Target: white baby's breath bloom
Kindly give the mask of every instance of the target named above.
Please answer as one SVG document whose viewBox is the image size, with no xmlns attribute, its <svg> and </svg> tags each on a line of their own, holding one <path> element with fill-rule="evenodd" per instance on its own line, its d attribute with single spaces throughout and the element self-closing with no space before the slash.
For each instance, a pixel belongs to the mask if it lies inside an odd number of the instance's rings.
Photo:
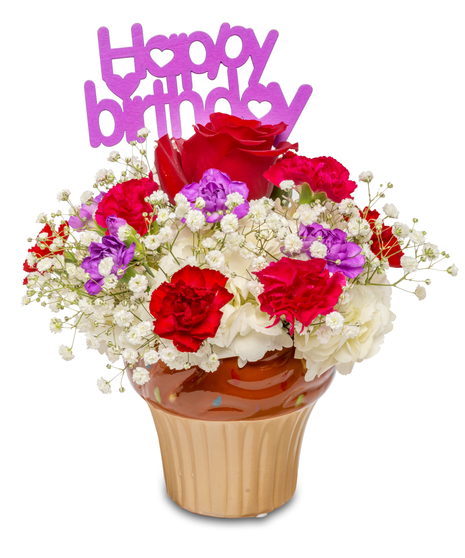
<svg viewBox="0 0 465 558">
<path fill-rule="evenodd" d="M 189 204 L 189 202 L 186 196 L 180 192 L 176 194 L 174 198 L 175 203 L 179 205 L 180 204 Z"/>
<path fill-rule="evenodd" d="M 24 295 L 21 300 L 22 307 L 28 305 L 31 301 L 31 299 L 26 295 Z"/>
<path fill-rule="evenodd" d="M 59 191 L 57 195 L 57 197 L 58 201 L 64 201 L 68 200 L 71 193 L 70 190 L 66 189 L 62 189 L 64 190 Z"/>
<path fill-rule="evenodd" d="M 115 264 L 113 258 L 114 257 L 108 256 L 104 258 L 99 262 L 98 269 L 99 273 L 104 277 L 107 277 L 112 272 L 112 268 L 113 268 Z"/>
<path fill-rule="evenodd" d="M 161 244 L 161 242 L 157 235 L 149 235 L 147 236 L 142 238 L 142 240 L 148 250 L 156 250 Z"/>
<path fill-rule="evenodd" d="M 359 180 L 368 183 L 372 181 L 373 177 L 373 173 L 370 171 L 363 171 L 359 176 Z"/>
<path fill-rule="evenodd" d="M 240 249 L 240 245 L 244 242 L 244 236 L 239 233 L 235 232 L 226 236 L 226 248 L 232 252 L 236 252 Z"/>
<path fill-rule="evenodd" d="M 451 266 L 447 268 L 447 273 L 454 277 L 457 276 L 458 272 L 458 269 L 456 265 L 454 264 L 451 265 Z"/>
<path fill-rule="evenodd" d="M 133 372 L 132 378 L 134 382 L 138 385 L 143 385 L 147 383 L 149 381 L 150 377 L 149 372 L 147 369 L 140 367 L 136 367 L 134 371 Z"/>
<path fill-rule="evenodd" d="M 326 326 L 327 326 L 335 333 L 340 333 L 344 325 L 344 318 L 338 311 L 334 311 L 327 315 L 326 314 L 325 322 Z"/>
<path fill-rule="evenodd" d="M 207 255 L 205 259 L 207 264 L 213 269 L 217 270 L 221 270 L 223 267 L 225 263 L 225 259 L 223 254 L 218 250 L 211 250 Z"/>
<path fill-rule="evenodd" d="M 360 326 L 358 325 L 353 325 L 349 324 L 351 325 L 344 325 L 342 332 L 343 335 L 348 339 L 353 339 L 357 337 L 360 331 Z"/>
<path fill-rule="evenodd" d="M 60 319 L 56 318 L 52 318 L 50 322 L 50 328 L 51 332 L 56 333 L 61 332 L 62 330 L 63 323 Z"/>
<path fill-rule="evenodd" d="M 147 337 L 152 334 L 153 330 L 153 323 L 149 321 L 142 321 L 144 322 L 140 322 L 135 326 L 142 337 Z"/>
<path fill-rule="evenodd" d="M 158 212 L 158 214 L 156 220 L 158 224 L 163 224 L 167 221 L 170 216 L 170 210 L 167 208 L 161 208 Z"/>
<path fill-rule="evenodd" d="M 95 231 L 84 231 L 80 236 L 79 240 L 83 245 L 88 246 L 93 242 L 100 242 L 101 238 Z"/>
<path fill-rule="evenodd" d="M 239 225 L 237 216 L 234 214 L 231 214 L 224 216 L 222 220 L 221 221 L 221 227 L 222 231 L 226 234 L 230 234 L 236 231 Z"/>
<path fill-rule="evenodd" d="M 96 173 L 95 178 L 95 182 L 100 183 L 98 182 L 102 182 L 106 180 L 108 175 L 112 172 L 111 171 L 106 169 L 101 169 Z"/>
<path fill-rule="evenodd" d="M 50 247 L 50 250 L 53 251 L 57 251 L 62 249 L 64 245 L 64 241 L 63 238 L 59 237 L 55 237 Z"/>
<path fill-rule="evenodd" d="M 146 366 L 149 366 L 158 362 L 160 358 L 159 354 L 155 349 L 151 348 L 151 349 L 146 350 L 143 357 L 145 362 Z"/>
<path fill-rule="evenodd" d="M 126 341 L 132 345 L 137 347 L 141 344 L 142 340 L 142 336 L 141 336 L 139 331 L 136 326 L 132 326 L 125 336 Z"/>
<path fill-rule="evenodd" d="M 283 225 L 283 223 L 281 219 L 281 216 L 273 212 L 271 212 L 268 216 L 266 220 L 267 225 L 272 231 L 277 232 Z"/>
<path fill-rule="evenodd" d="M 264 290 L 264 286 L 257 280 L 252 280 L 247 283 L 248 290 L 252 293 L 253 296 L 258 297 Z"/>
<path fill-rule="evenodd" d="M 326 257 L 327 253 L 327 246 L 319 241 L 315 241 L 311 244 L 310 249 L 310 253 L 313 258 L 320 258 L 324 259 Z"/>
<path fill-rule="evenodd" d="M 80 199 L 81 203 L 86 204 L 91 201 L 93 200 L 94 194 L 92 191 L 88 190 L 82 193 L 80 197 Z"/>
<path fill-rule="evenodd" d="M 75 276 L 77 271 L 77 267 L 75 265 L 71 263 L 67 263 L 65 267 L 66 271 L 67 272 L 69 277 L 73 277 Z"/>
<path fill-rule="evenodd" d="M 349 198 L 344 198 L 340 203 L 338 207 L 339 211 L 342 215 L 349 216 L 353 216 L 354 214 L 354 209 L 357 215 L 358 214 L 358 210 L 356 209 L 354 200 Z"/>
<path fill-rule="evenodd" d="M 142 294 L 147 289 L 148 283 L 147 277 L 144 275 L 136 275 L 129 280 L 128 286 L 130 290 L 136 294 Z"/>
<path fill-rule="evenodd" d="M 41 258 L 37 263 L 37 269 L 39 272 L 43 272 L 51 268 L 54 264 L 54 258 Z"/>
<path fill-rule="evenodd" d="M 206 237 L 208 238 L 204 238 L 201 242 L 201 246 L 206 249 L 211 249 L 215 247 L 217 243 L 217 242 L 210 237 Z"/>
<path fill-rule="evenodd" d="M 409 233 L 409 237 L 415 244 L 419 244 L 421 245 L 425 243 L 425 238 L 422 232 L 417 230 L 413 230 Z"/>
<path fill-rule="evenodd" d="M 382 208 L 387 217 L 397 219 L 399 215 L 399 212 L 395 205 L 387 203 Z"/>
<path fill-rule="evenodd" d="M 205 226 L 206 221 L 205 217 L 202 212 L 192 209 L 188 211 L 186 218 L 186 224 L 189 229 L 193 232 L 197 232 Z"/>
<path fill-rule="evenodd" d="M 160 242 L 161 244 L 170 243 L 174 240 L 175 234 L 176 234 L 174 229 L 173 229 L 169 226 L 163 226 L 165 227 L 161 228 L 158 234 L 156 237 Z"/>
<path fill-rule="evenodd" d="M 166 193 L 161 190 L 158 190 L 154 192 L 149 196 L 149 200 L 152 205 L 160 205 L 166 203 L 169 199 Z"/>
<path fill-rule="evenodd" d="M 301 223 L 306 226 L 314 223 L 317 221 L 318 215 L 314 210 L 309 204 L 304 203 L 299 206 L 295 212 L 293 216 L 294 220 L 300 219 Z"/>
<path fill-rule="evenodd" d="M 290 233 L 292 234 L 288 234 L 284 240 L 284 247 L 286 252 L 292 254 L 296 254 L 300 252 L 303 246 L 303 242 L 301 238 L 295 233 Z"/>
<path fill-rule="evenodd" d="M 414 291 L 419 300 L 422 300 L 426 298 L 426 290 L 424 286 L 418 285 Z"/>
<path fill-rule="evenodd" d="M 45 223 L 47 219 L 47 217 L 45 213 L 42 212 L 37 216 L 36 223 Z"/>
<path fill-rule="evenodd" d="M 115 162 L 121 157 L 118 151 L 114 150 L 110 152 L 108 157 L 107 160 L 111 162 Z"/>
<path fill-rule="evenodd" d="M 212 353 L 204 360 L 202 360 L 199 366 L 205 371 L 208 372 L 212 372 L 216 371 L 219 366 L 220 362 L 219 361 L 218 355 L 214 353 Z"/>
<path fill-rule="evenodd" d="M 363 238 L 367 238 L 371 236 L 371 229 L 369 223 L 365 219 L 355 218 L 357 219 L 352 218 L 354 219 L 350 219 L 347 228 L 348 233 L 353 236 L 359 236 Z"/>
<path fill-rule="evenodd" d="M 71 348 L 68 347 L 62 344 L 59 348 L 59 353 L 62 358 L 66 361 L 69 361 L 75 358 L 72 352 Z"/>
<path fill-rule="evenodd" d="M 131 364 L 135 364 L 139 357 L 137 350 L 126 348 L 122 353 L 123 358 L 127 363 Z"/>
<path fill-rule="evenodd" d="M 410 231 L 409 226 L 400 222 L 396 222 L 392 227 L 392 233 L 398 238 L 406 238 L 409 234 Z"/>
<path fill-rule="evenodd" d="M 255 256 L 255 252 L 257 248 L 251 241 L 247 241 L 240 250 L 239 252 L 242 258 L 246 260 L 252 260 Z M 241 245 L 242 247 L 242 242 Z"/>
<path fill-rule="evenodd" d="M 86 339 L 87 348 L 90 349 L 98 350 L 100 346 L 100 340 L 92 334 L 87 332 Z"/>
<path fill-rule="evenodd" d="M 268 265 L 266 258 L 262 256 L 258 256 L 258 257 L 253 258 L 251 265 L 251 271 L 255 273 L 256 272 L 265 269 Z"/>
<path fill-rule="evenodd" d="M 248 218 L 257 223 L 261 223 L 265 221 L 268 213 L 266 208 L 263 203 L 258 200 L 253 200 L 250 204 L 249 212 L 248 214 Z"/>
<path fill-rule="evenodd" d="M 173 364 L 178 356 L 177 353 L 176 349 L 169 347 L 164 347 L 160 352 L 160 358 L 165 364 L 169 366 Z"/>
<path fill-rule="evenodd" d="M 115 274 L 111 274 L 106 277 L 105 276 L 103 287 L 105 290 L 109 291 L 113 289 L 117 286 L 118 282 L 118 278 Z"/>
<path fill-rule="evenodd" d="M 243 196 L 238 192 L 234 192 L 232 193 L 227 195 L 227 198 L 225 204 L 229 209 L 231 209 L 237 206 L 242 205 L 245 201 Z"/>
<path fill-rule="evenodd" d="M 418 263 L 416 259 L 410 256 L 405 255 L 403 256 L 402 256 L 400 261 L 401 265 L 405 272 L 410 273 L 415 272 L 418 268 Z"/>
<path fill-rule="evenodd" d="M 135 319 L 132 313 L 124 309 L 118 309 L 114 314 L 114 318 L 118 326 L 125 328 L 131 325 Z"/>
<path fill-rule="evenodd" d="M 194 204 L 196 209 L 202 209 L 204 208 L 206 204 L 205 200 L 201 197 L 197 197 Z"/>
<path fill-rule="evenodd" d="M 284 180 L 279 184 L 279 188 L 284 191 L 288 191 L 293 189 L 295 186 L 295 182 L 292 180 Z"/>
<path fill-rule="evenodd" d="M 144 127 L 137 131 L 137 137 L 139 137 L 148 138 L 146 137 L 150 134 L 150 130 L 148 128 Z"/>
<path fill-rule="evenodd" d="M 431 243 L 425 243 L 423 247 L 423 255 L 428 259 L 432 261 L 436 260 L 439 256 L 439 248 L 435 245 Z"/>
<path fill-rule="evenodd" d="M 104 394 L 111 394 L 111 386 L 109 382 L 107 381 L 102 377 L 101 378 L 97 380 L 97 386 L 100 391 Z"/>
</svg>

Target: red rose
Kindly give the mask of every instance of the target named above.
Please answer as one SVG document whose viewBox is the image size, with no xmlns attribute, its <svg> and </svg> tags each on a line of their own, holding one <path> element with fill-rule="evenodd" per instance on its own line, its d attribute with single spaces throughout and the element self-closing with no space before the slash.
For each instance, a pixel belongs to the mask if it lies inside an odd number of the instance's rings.
<svg viewBox="0 0 465 558">
<path fill-rule="evenodd" d="M 194 126 L 195 134 L 187 140 L 175 140 L 179 151 L 175 150 L 167 135 L 159 139 L 155 154 L 155 163 L 162 188 L 172 199 L 185 185 L 200 181 L 205 171 L 211 168 L 217 169 L 229 175 L 231 180 L 244 182 L 250 191 L 249 199 L 256 199 L 270 195 L 273 186 L 263 177 L 263 173 L 275 163 L 278 157 L 291 148 L 297 149 L 299 145 L 286 142 L 279 143 L 276 149 L 272 149 L 275 138 L 288 127 L 283 123 L 275 125 L 262 125 L 260 121 L 243 119 L 222 113 L 210 114 L 210 123 Z"/>
<path fill-rule="evenodd" d="M 54 231 L 47 223 L 38 235 L 38 241 L 35 246 L 30 248 L 27 252 L 33 253 L 37 256 L 38 260 L 53 255 L 59 255 L 63 254 L 63 250 L 55 250 L 53 251 L 49 248 L 57 237 L 61 237 L 64 243 L 68 239 L 69 233 L 68 222 L 64 222 L 59 226 L 58 231 Z M 31 265 L 30 266 L 26 258 L 23 267 L 24 271 L 29 272 L 37 272 L 37 264 Z M 43 234 L 47 235 L 43 238 L 39 238 Z"/>
<path fill-rule="evenodd" d="M 272 316 L 276 316 L 274 324 L 278 323 L 283 313 L 291 326 L 291 336 L 294 331 L 294 324 L 297 319 L 304 327 L 309 326 L 318 315 L 326 315 L 333 311 L 346 283 L 344 275 L 338 271 L 331 276 L 326 267 L 326 260 L 317 258 L 306 261 L 295 260 L 284 256 L 279 261 L 271 263 L 268 267 L 256 273 L 264 288 L 264 292 L 258 296 L 261 306 L 261 310 Z"/>
<path fill-rule="evenodd" d="M 223 314 L 220 309 L 232 299 L 233 295 L 226 290 L 225 285 L 228 279 L 218 271 L 190 266 L 186 266 L 173 275 L 170 283 L 164 282 L 153 292 L 150 305 L 150 311 L 154 318 L 154 332 L 162 338 L 171 339 L 179 351 L 186 352 L 196 352 L 204 340 L 215 336 Z"/>
<path fill-rule="evenodd" d="M 123 182 L 115 185 L 107 192 L 99 203 L 94 218 L 98 225 L 104 228 L 107 228 L 106 218 L 110 216 L 114 216 L 123 219 L 141 235 L 145 235 L 148 229 L 147 219 L 142 215 L 145 211 L 149 216 L 153 209 L 149 203 L 145 202 L 145 198 L 158 189 L 158 185 L 154 182 L 152 173 L 150 173 L 148 178 L 134 179 Z M 156 216 L 152 216 L 152 221 Z"/>
<path fill-rule="evenodd" d="M 370 247 L 373 253 L 380 259 L 384 256 L 388 261 L 390 267 L 397 268 L 401 267 L 400 259 L 404 254 L 399 244 L 397 239 L 392 232 L 392 228 L 383 223 L 381 231 L 377 231 L 375 225 L 375 221 L 381 216 L 377 210 L 368 210 L 365 208 L 362 213 L 360 211 L 361 216 L 367 220 L 373 233 L 371 239 L 373 242 Z"/>
<path fill-rule="evenodd" d="M 344 199 L 350 197 L 351 193 L 356 189 L 357 185 L 354 181 L 349 180 L 349 172 L 345 167 L 332 157 L 324 157 L 311 158 L 289 154 L 265 172 L 264 176 L 274 184 L 279 187 L 280 183 L 285 180 L 293 180 L 297 185 L 308 183 L 312 192 L 323 192 L 331 200 L 338 203 Z"/>
</svg>

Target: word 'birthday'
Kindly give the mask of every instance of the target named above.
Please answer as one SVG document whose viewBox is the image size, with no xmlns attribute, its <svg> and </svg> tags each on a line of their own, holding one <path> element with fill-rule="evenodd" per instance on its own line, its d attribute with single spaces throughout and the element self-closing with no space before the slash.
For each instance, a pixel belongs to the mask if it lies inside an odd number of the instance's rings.
<svg viewBox="0 0 465 558">
<path fill-rule="evenodd" d="M 187 35 L 154 36 L 145 43 L 141 24 L 134 24 L 131 29 L 133 46 L 112 49 L 108 29 L 103 27 L 98 30 L 98 39 L 102 77 L 109 90 L 121 100 L 107 99 L 97 100 L 95 84 L 91 81 L 85 82 L 85 95 L 90 142 L 92 147 L 117 145 L 125 135 L 128 142 L 138 140 L 137 131 L 145 126 L 144 115 L 147 110 L 153 108 L 155 112 L 158 138 L 168 133 L 165 104 L 168 108 L 172 135 L 179 139 L 182 135 L 180 109 L 182 102 L 192 103 L 196 123 L 203 124 L 208 122 L 218 100 L 223 99 L 228 101 L 233 115 L 247 119 L 257 119 L 248 106 L 251 101 L 270 103 L 271 109 L 260 119 L 263 124 L 287 123 L 288 127 L 276 140 L 276 144 L 287 139 L 295 125 L 312 92 L 311 85 L 301 85 L 289 105 L 278 83 L 261 84 L 260 80 L 278 37 L 277 30 L 270 31 L 261 47 L 253 30 L 224 23 L 220 28 L 216 42 L 205 32 L 197 31 Z M 216 87 L 209 92 L 204 101 L 199 93 L 193 90 L 192 74 L 205 74 L 211 81 L 217 77 L 221 63 L 227 68 L 228 87 Z M 253 67 L 246 90 L 240 95 L 237 69 L 245 64 L 250 57 Z M 147 72 L 155 78 L 166 78 L 166 92 L 162 79 L 155 79 L 153 83 L 153 93 L 143 97 L 134 95 L 141 81 L 147 77 Z M 114 72 L 113 61 L 119 59 L 133 59 L 134 71 L 121 76 Z M 100 114 L 108 110 L 114 121 L 114 130 L 109 136 L 101 132 Z M 241 39 L 241 51 L 234 57 L 227 56 L 226 44 L 233 35 Z M 190 49 L 194 42 L 200 42 L 205 50 L 205 60 L 198 64 L 192 60 Z M 156 63 L 152 55 L 155 50 L 164 56 L 172 55 L 171 59 L 163 65 Z M 182 91 L 178 90 L 177 76 L 181 76 Z"/>
</svg>

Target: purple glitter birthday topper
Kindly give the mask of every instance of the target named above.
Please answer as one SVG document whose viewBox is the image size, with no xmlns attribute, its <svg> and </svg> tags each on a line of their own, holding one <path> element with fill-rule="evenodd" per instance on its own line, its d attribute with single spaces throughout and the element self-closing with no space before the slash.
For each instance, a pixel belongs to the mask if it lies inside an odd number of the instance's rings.
<svg viewBox="0 0 465 558">
<path fill-rule="evenodd" d="M 167 36 L 157 35 L 144 42 L 142 26 L 138 23 L 132 26 L 132 47 L 111 48 L 108 28 L 103 27 L 98 30 L 98 37 L 102 77 L 110 91 L 121 99 L 121 103 L 112 99 L 97 100 L 95 84 L 91 80 L 84 83 L 90 143 L 92 147 L 117 145 L 123 138 L 125 133 L 127 142 L 138 140 L 137 131 L 144 127 L 144 111 L 153 106 L 155 111 L 158 138 L 168 133 L 165 105 L 168 105 L 172 133 L 177 139 L 182 136 L 180 106 L 185 100 L 192 104 L 196 123 L 206 125 L 218 99 L 226 99 L 230 105 L 232 114 L 245 119 L 258 119 L 264 124 L 287 123 L 287 129 L 276 138 L 275 145 L 287 139 L 295 125 L 312 92 L 311 85 L 301 85 L 289 106 L 278 83 L 261 84 L 260 80 L 278 37 L 277 30 L 270 31 L 261 47 L 253 30 L 238 26 L 232 27 L 226 22 L 220 28 L 216 42 L 206 33 L 199 30 L 188 35 L 184 34 Z M 221 64 L 227 67 L 228 88 L 218 87 L 210 91 L 205 100 L 193 88 L 192 74 L 207 73 L 209 80 L 215 80 Z M 153 83 L 153 93 L 144 97 L 134 96 L 140 84 L 147 76 L 147 72 L 156 78 L 166 78 L 167 88 L 165 93 L 162 79 L 155 79 Z M 240 95 L 237 69 L 245 64 L 251 58 L 253 69 L 244 92 Z M 113 61 L 118 59 L 133 59 L 135 71 L 122 76 L 114 73 Z M 114 131 L 108 136 L 103 134 L 100 127 L 100 114 L 107 110 L 114 119 Z M 241 51 L 234 59 L 226 55 L 226 44 L 233 35 L 241 38 Z M 259 119 L 251 111 L 249 105 L 252 101 L 271 103 L 271 110 Z M 199 41 L 205 49 L 205 60 L 199 64 L 193 62 L 190 53 L 190 46 Z M 156 64 L 151 51 L 172 54 L 171 60 L 162 65 Z M 182 91 L 178 91 L 177 76 L 181 76 Z"/>
</svg>

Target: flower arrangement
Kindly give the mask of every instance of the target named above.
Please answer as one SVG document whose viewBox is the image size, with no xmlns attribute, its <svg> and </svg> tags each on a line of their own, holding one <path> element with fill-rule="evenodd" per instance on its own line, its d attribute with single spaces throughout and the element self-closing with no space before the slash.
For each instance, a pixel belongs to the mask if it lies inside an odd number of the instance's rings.
<svg viewBox="0 0 465 558">
<path fill-rule="evenodd" d="M 127 158 L 112 150 L 107 160 L 124 167 L 118 180 L 112 170 L 102 169 L 96 174 L 94 188 L 80 195 L 81 206 L 73 204 L 69 190 L 59 191 L 58 199 L 69 204 L 69 213 L 40 214 L 36 222 L 44 224 L 24 262 L 26 292 L 23 305 L 36 301 L 53 312 L 66 311 L 67 316 L 51 318 L 50 329 L 54 334 L 69 329 L 85 334 L 88 347 L 106 355 L 109 367 L 118 370 L 113 378 L 96 381 L 101 392 L 110 394 L 112 382 L 119 378 L 122 393 L 124 373 L 130 368 L 133 382 L 143 386 L 149 379 L 149 367 L 159 361 L 176 371 L 196 366 L 214 374 L 222 358 L 237 357 L 239 366 L 262 359 L 267 352 L 294 347 L 296 358 L 305 360 L 309 382 L 335 365 L 339 373 L 348 374 L 356 363 L 376 355 L 395 318 L 389 308 L 392 286 L 412 293 L 424 300 L 429 278 L 414 279 L 419 272 L 432 269 L 450 256 L 428 241 L 414 218 L 411 226 L 397 220 L 399 213 L 394 205 L 386 202 L 381 213 L 374 207 L 392 187 L 392 183 L 372 190 L 373 174 L 363 171 L 357 184 L 344 166 L 331 157 L 308 158 L 297 154 L 298 144 L 283 142 L 274 147 L 275 138 L 286 129 L 286 124 L 268 125 L 215 112 L 207 125 L 196 125 L 194 135 L 186 140 L 163 137 L 156 142 L 154 162 L 149 157 L 146 127 L 138 131 L 140 142 L 132 142 L 133 155 Z M 368 198 L 363 208 L 357 205 L 352 194 L 363 186 Z M 59 352 L 66 361 L 74 358 L 72 345 L 60 345 Z M 443 270 L 454 277 L 458 273 L 455 264 Z"/>
</svg>

